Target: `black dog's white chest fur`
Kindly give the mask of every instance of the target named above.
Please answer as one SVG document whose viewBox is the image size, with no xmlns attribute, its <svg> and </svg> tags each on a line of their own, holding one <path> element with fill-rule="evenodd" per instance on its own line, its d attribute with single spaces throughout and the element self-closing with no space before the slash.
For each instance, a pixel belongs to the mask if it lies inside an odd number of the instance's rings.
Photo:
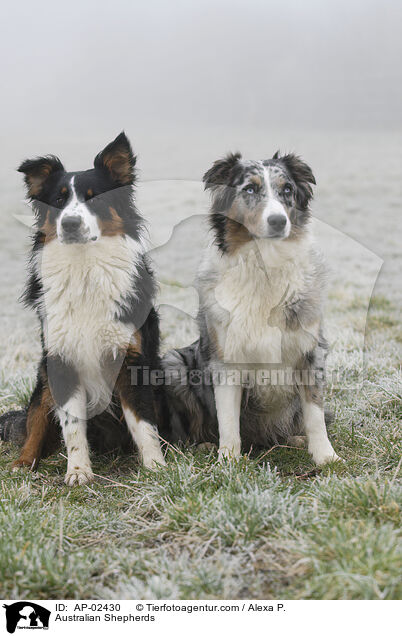
<svg viewBox="0 0 402 636">
<path fill-rule="evenodd" d="M 108 378 L 108 385 L 102 369 L 102 361 L 108 356 L 117 357 L 118 353 L 126 351 L 129 345 L 135 343 L 135 324 L 128 322 L 121 322 L 119 314 L 135 292 L 133 286 L 136 268 L 143 250 L 140 242 L 125 236 L 102 237 L 98 242 L 84 245 L 63 245 L 55 241 L 49 242 L 37 256 L 36 267 L 42 281 L 43 297 L 41 301 L 45 346 L 50 355 L 59 356 L 74 366 L 88 394 L 88 409 L 91 416 L 101 412 L 108 406 L 113 387 L 112 378 Z"/>
</svg>

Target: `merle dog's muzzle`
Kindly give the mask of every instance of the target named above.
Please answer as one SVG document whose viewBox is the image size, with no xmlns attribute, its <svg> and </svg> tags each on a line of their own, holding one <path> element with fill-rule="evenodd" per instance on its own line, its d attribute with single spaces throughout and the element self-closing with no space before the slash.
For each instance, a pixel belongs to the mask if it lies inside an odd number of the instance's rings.
<svg viewBox="0 0 402 636">
<path fill-rule="evenodd" d="M 270 214 L 267 219 L 268 223 L 268 238 L 283 238 L 285 235 L 287 223 L 287 217 L 283 214 Z"/>
</svg>

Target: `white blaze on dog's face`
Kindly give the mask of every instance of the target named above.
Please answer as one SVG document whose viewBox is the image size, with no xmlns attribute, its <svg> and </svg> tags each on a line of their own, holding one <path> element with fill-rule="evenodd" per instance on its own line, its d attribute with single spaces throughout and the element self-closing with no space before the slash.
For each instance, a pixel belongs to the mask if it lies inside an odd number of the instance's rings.
<svg viewBox="0 0 402 636">
<path fill-rule="evenodd" d="M 290 233 L 291 225 L 287 209 L 284 204 L 287 198 L 292 192 L 292 188 L 291 184 L 278 174 L 277 170 L 271 167 L 265 167 L 264 172 L 264 182 L 266 194 L 265 201 L 265 206 L 262 212 L 258 232 L 258 224 L 257 227 L 257 238 L 275 238 L 284 239 L 288 237 Z"/>
<path fill-rule="evenodd" d="M 73 176 L 70 181 L 69 187 L 70 195 L 66 205 L 59 215 L 56 225 L 58 240 L 62 243 L 85 243 L 89 241 L 95 241 L 99 239 L 101 232 L 97 218 L 89 209 L 84 200 L 79 200 L 74 184 L 75 177 Z"/>
<path fill-rule="evenodd" d="M 83 244 L 97 241 L 101 238 L 127 234 L 136 241 L 139 237 L 142 226 L 132 201 L 136 159 L 126 135 L 122 132 L 94 158 L 94 167 L 88 170 L 73 172 L 67 172 L 59 159 L 53 155 L 49 155 L 24 161 L 17 170 L 24 173 L 28 197 L 32 203 L 38 232 L 36 239 L 38 245 L 55 241 L 65 244 Z"/>
</svg>

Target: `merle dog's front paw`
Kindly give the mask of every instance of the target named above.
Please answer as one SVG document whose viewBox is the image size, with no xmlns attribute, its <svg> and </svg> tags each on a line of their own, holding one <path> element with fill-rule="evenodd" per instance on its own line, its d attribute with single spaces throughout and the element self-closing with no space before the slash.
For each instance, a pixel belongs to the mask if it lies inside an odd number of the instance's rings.
<svg viewBox="0 0 402 636">
<path fill-rule="evenodd" d="M 343 462 L 345 461 L 341 458 L 333 451 L 333 452 L 326 453 L 320 454 L 313 456 L 313 458 L 317 466 L 323 466 L 330 463 L 335 462 Z"/>
<path fill-rule="evenodd" d="M 166 462 L 161 451 L 160 453 L 143 453 L 142 460 L 144 467 L 153 470 L 155 470 L 161 467 L 166 466 Z"/>
<path fill-rule="evenodd" d="M 221 447 L 219 448 L 218 457 L 218 463 L 222 463 L 226 460 L 235 460 L 239 458 L 241 454 L 240 449 L 240 447 L 236 446 L 237 447 L 233 446 L 234 447 Z"/>
</svg>

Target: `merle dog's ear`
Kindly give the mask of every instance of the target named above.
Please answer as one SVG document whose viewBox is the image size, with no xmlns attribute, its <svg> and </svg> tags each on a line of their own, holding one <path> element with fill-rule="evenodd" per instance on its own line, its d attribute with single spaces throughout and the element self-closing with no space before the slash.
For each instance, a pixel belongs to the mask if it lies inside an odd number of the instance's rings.
<svg viewBox="0 0 402 636">
<path fill-rule="evenodd" d="M 60 160 L 56 157 L 52 155 L 46 156 L 24 161 L 17 170 L 25 175 L 24 179 L 27 187 L 27 193 L 30 198 L 35 198 L 39 196 L 46 181 L 53 174 L 60 171 L 64 171 L 64 168 Z"/>
<path fill-rule="evenodd" d="M 205 189 L 212 188 L 216 186 L 227 184 L 229 180 L 232 170 L 237 163 L 241 158 L 241 153 L 229 153 L 225 158 L 215 161 L 212 167 L 204 174 L 203 179 Z"/>
<path fill-rule="evenodd" d="M 124 132 L 122 132 L 97 155 L 94 160 L 94 167 L 107 170 L 114 181 L 121 185 L 134 184 L 135 174 L 134 168 L 136 163 L 136 157 L 133 153 L 130 143 Z"/>
<path fill-rule="evenodd" d="M 295 154 L 288 154 L 281 157 L 278 151 L 273 158 L 278 160 L 283 163 L 296 185 L 297 189 L 296 196 L 298 207 L 303 210 L 307 209 L 313 195 L 313 191 L 310 184 L 316 184 L 316 180 L 310 167 Z"/>
</svg>

